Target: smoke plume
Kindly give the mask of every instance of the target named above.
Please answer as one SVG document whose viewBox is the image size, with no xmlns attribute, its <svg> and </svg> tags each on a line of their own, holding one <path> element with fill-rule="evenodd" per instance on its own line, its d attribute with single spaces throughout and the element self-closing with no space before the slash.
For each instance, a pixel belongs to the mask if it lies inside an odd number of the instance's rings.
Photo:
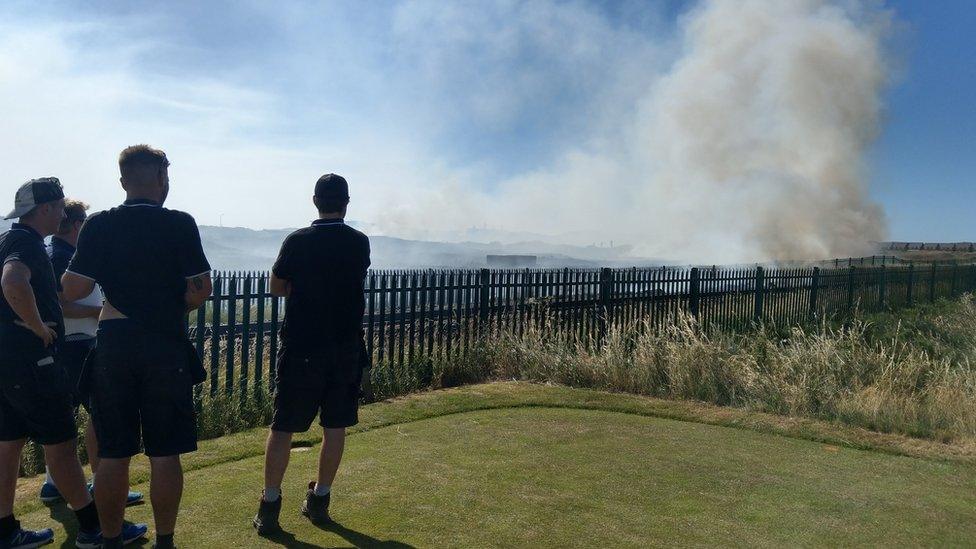
<svg viewBox="0 0 976 549">
<path fill-rule="evenodd" d="M 612 124 L 602 121 L 594 126 L 614 128 L 580 140 L 579 146 L 545 169 L 508 179 L 496 190 L 466 204 L 454 195 L 455 210 L 468 219 L 484 218 L 507 228 L 554 233 L 572 228 L 582 240 L 631 242 L 642 255 L 717 262 L 823 258 L 865 253 L 886 234 L 883 211 L 868 198 L 864 155 L 878 132 L 882 90 L 887 82 L 883 43 L 889 15 L 878 7 L 818 0 L 706 0 L 682 18 L 680 44 L 674 62 L 655 77 L 629 110 Z"/>
</svg>

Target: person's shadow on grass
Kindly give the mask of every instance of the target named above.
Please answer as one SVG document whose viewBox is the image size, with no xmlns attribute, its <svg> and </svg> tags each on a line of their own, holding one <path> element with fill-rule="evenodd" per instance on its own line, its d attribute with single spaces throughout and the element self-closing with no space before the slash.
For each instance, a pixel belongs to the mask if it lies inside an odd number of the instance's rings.
<svg viewBox="0 0 976 549">
<path fill-rule="evenodd" d="M 360 549 L 416 549 L 413 545 L 391 540 L 382 541 L 360 532 L 347 528 L 336 521 L 321 525 L 315 525 L 322 531 L 334 533 L 346 540 L 351 546 Z M 312 544 L 298 540 L 293 534 L 283 530 L 273 535 L 267 536 L 266 539 L 291 549 L 320 549 L 324 546 Z"/>
<path fill-rule="evenodd" d="M 76 549 L 75 543 L 78 532 L 78 523 L 73 511 L 65 504 L 62 502 L 57 504 L 48 506 L 51 518 L 62 525 L 66 535 L 65 539 L 61 545 L 61 549 Z M 149 539 L 145 537 L 127 546 L 128 547 L 143 547 L 149 543 Z"/>
</svg>

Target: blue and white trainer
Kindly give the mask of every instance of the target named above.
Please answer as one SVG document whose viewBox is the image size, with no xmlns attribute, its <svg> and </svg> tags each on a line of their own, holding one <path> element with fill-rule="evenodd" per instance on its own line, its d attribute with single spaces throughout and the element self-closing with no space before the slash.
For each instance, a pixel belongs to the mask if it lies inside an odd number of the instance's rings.
<svg viewBox="0 0 976 549">
<path fill-rule="evenodd" d="M 123 546 L 133 543 L 146 536 L 148 529 L 148 525 L 141 523 L 124 523 L 122 531 Z M 102 547 L 103 543 L 103 538 L 100 530 L 92 533 L 79 532 L 76 541 L 76 547 L 80 549 L 98 549 Z"/>
<path fill-rule="evenodd" d="M 54 542 L 54 533 L 52 529 L 47 529 L 36 531 L 19 529 L 1 545 L 5 548 L 16 549 L 30 549 L 39 547 Z"/>
<path fill-rule="evenodd" d="M 144 497 L 143 493 L 136 491 L 129 491 L 127 495 L 126 506 L 131 506 L 139 503 L 143 501 Z M 95 490 L 93 482 L 89 482 L 87 486 L 92 498 L 94 498 Z M 42 500 L 43 502 L 43 495 Z"/>
<path fill-rule="evenodd" d="M 53 483 L 45 482 L 42 486 L 40 492 L 40 500 L 46 504 L 52 504 L 61 501 L 63 498 L 59 490 Z"/>
</svg>

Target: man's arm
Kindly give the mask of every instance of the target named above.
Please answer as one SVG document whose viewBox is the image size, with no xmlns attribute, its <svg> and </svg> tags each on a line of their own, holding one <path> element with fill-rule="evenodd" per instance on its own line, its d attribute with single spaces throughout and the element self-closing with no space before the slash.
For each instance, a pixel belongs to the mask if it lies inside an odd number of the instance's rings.
<svg viewBox="0 0 976 549">
<path fill-rule="evenodd" d="M 23 263 L 19 261 L 8 261 L 3 267 L 0 284 L 4 296 L 14 312 L 18 315 L 25 326 L 44 341 L 45 346 L 51 345 L 57 336 L 56 332 L 44 323 L 39 313 L 30 283 L 31 275 L 30 269 Z"/>
<path fill-rule="evenodd" d="M 83 276 L 71 271 L 66 271 L 61 280 L 62 291 L 60 295 L 62 302 L 73 302 L 84 298 L 91 294 L 94 289 L 95 282 L 93 279 Z"/>
<path fill-rule="evenodd" d="M 212 292 L 212 281 L 210 273 L 203 273 L 187 279 L 187 286 L 184 298 L 188 312 L 195 310 L 202 306 L 210 296 Z"/>
<path fill-rule="evenodd" d="M 295 271 L 294 264 L 294 256 L 293 252 L 295 239 L 293 234 L 286 238 L 281 247 L 277 258 L 271 270 L 270 287 L 269 289 L 271 294 L 276 297 L 288 297 L 291 292 L 291 279 Z"/>
<path fill-rule="evenodd" d="M 63 293 L 59 293 L 59 297 L 64 317 L 73 319 L 88 318 L 99 318 L 102 308 L 98 306 L 83 305 L 72 301 L 66 301 L 63 297 Z"/>
<path fill-rule="evenodd" d="M 270 294 L 276 297 L 288 297 L 291 292 L 291 284 L 288 280 L 280 278 L 273 273 L 272 273 L 270 281 Z"/>
</svg>

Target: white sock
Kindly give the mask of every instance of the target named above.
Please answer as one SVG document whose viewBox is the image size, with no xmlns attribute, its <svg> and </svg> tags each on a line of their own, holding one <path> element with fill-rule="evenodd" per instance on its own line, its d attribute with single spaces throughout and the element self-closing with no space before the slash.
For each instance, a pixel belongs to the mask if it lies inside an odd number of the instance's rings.
<svg viewBox="0 0 976 549">
<path fill-rule="evenodd" d="M 269 487 L 265 487 L 263 493 L 263 500 L 270 503 L 276 501 L 280 498 L 281 494 L 280 487 L 275 487 L 273 488 Z"/>
<path fill-rule="evenodd" d="M 313 491 L 315 496 L 322 497 L 330 493 L 331 489 L 331 485 L 323 485 L 316 483 Z"/>
<path fill-rule="evenodd" d="M 52 478 L 48 469 L 46 469 L 45 484 L 55 485 L 53 478 Z"/>
</svg>

